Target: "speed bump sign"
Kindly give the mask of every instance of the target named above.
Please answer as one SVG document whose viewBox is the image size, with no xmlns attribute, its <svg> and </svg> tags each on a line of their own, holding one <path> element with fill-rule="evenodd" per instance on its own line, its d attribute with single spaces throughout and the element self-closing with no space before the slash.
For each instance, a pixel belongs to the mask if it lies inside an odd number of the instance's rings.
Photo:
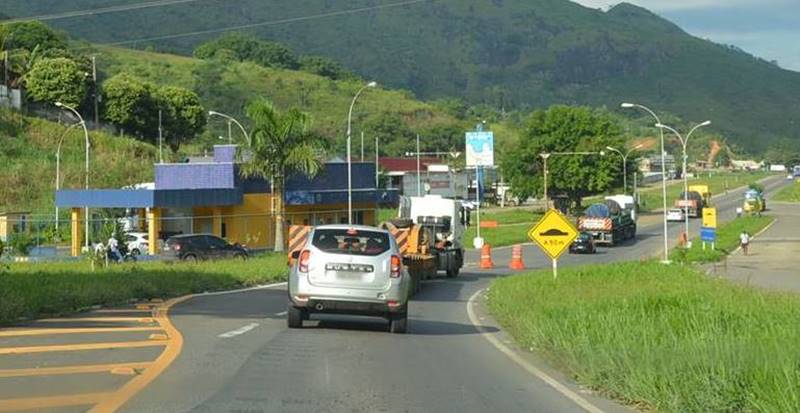
<svg viewBox="0 0 800 413">
<path fill-rule="evenodd" d="M 573 224 L 556 209 L 550 209 L 542 218 L 528 233 L 529 238 L 534 242 L 550 257 L 555 261 L 565 252 L 576 238 L 578 233 Z"/>
</svg>

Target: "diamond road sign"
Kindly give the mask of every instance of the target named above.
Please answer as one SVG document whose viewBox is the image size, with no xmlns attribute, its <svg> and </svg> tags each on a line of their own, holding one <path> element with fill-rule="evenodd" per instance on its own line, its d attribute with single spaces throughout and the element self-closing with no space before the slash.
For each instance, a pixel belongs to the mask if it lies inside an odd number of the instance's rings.
<svg viewBox="0 0 800 413">
<path fill-rule="evenodd" d="M 528 233 L 529 238 L 534 242 L 550 257 L 555 260 L 566 251 L 578 235 L 578 232 L 570 221 L 558 211 L 554 209 L 550 209 L 543 217 Z"/>
</svg>

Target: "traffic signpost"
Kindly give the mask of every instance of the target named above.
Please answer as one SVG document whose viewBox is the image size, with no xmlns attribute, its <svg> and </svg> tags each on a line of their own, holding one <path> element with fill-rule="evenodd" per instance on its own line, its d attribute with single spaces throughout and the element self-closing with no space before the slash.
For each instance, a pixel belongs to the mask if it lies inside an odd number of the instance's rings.
<svg viewBox="0 0 800 413">
<path fill-rule="evenodd" d="M 565 252 L 576 238 L 579 233 L 570 221 L 556 209 L 550 209 L 542 218 L 528 233 L 529 238 L 541 248 L 543 252 L 549 256 L 552 260 L 553 268 L 553 276 L 557 279 L 557 265 L 559 257 Z"/>
<path fill-rule="evenodd" d="M 710 241 L 712 250 L 715 250 L 717 219 L 717 212 L 716 208 L 704 208 L 702 216 L 702 225 L 700 233 L 704 251 L 706 248 L 706 243 Z"/>
</svg>

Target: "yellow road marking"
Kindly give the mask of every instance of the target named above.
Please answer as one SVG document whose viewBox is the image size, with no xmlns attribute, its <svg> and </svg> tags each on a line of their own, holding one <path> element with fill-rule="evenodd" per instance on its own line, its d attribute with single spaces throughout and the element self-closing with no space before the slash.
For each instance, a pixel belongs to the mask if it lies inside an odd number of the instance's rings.
<svg viewBox="0 0 800 413">
<path fill-rule="evenodd" d="M 142 323 L 150 323 L 154 322 L 154 319 L 150 317 L 85 317 L 81 318 L 60 318 L 39 320 L 36 322 L 53 323 L 87 322 L 119 322 Z"/>
<path fill-rule="evenodd" d="M 108 393 L 90 393 L 86 394 L 82 394 L 58 396 L 30 398 L 6 399 L 0 400 L 0 412 L 31 410 L 40 410 L 49 408 L 73 406 L 90 405 L 95 404 L 104 399 L 110 396 Z"/>
<path fill-rule="evenodd" d="M 166 344 L 164 351 L 143 373 L 130 380 L 119 390 L 115 392 L 108 398 L 103 400 L 91 409 L 89 413 L 100 413 L 115 412 L 138 393 L 145 388 L 167 369 L 180 353 L 183 345 L 183 338 L 179 330 L 177 330 L 168 318 L 169 309 L 173 306 L 190 299 L 194 296 L 189 295 L 171 300 L 156 309 L 154 316 L 159 323 L 164 329 L 168 337 L 167 341 L 153 341 L 151 343 Z"/>
<path fill-rule="evenodd" d="M 144 309 L 132 308 L 128 308 L 126 309 L 101 309 L 92 311 L 92 313 L 111 313 L 109 314 L 118 313 L 132 313 L 147 312 L 151 312 L 151 308 Z"/>
<path fill-rule="evenodd" d="M 160 327 L 106 327 L 104 328 L 55 328 L 29 329 L 0 331 L 0 337 L 10 337 L 33 336 L 49 335 L 68 334 L 102 333 L 142 332 L 147 331 L 158 331 L 163 329 Z"/>
<path fill-rule="evenodd" d="M 6 369 L 0 370 L 0 378 L 18 377 L 44 376 L 78 374 L 112 372 L 116 369 L 144 369 L 151 365 L 151 362 L 140 362 L 136 363 L 107 364 L 103 365 L 85 365 L 57 367 L 39 368 L 15 369 Z"/>
<path fill-rule="evenodd" d="M 77 351 L 114 349 L 125 348 L 133 348 L 159 346 L 164 346 L 169 343 L 165 341 L 148 340 L 144 341 L 122 342 L 95 343 L 59 345 L 35 346 L 15 347 L 0 347 L 0 355 L 54 352 Z"/>
</svg>

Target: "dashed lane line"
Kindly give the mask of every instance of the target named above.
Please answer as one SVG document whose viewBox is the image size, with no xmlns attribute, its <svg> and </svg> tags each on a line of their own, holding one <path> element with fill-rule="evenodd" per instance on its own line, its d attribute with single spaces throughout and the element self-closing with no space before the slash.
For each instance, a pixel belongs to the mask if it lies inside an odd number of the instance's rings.
<svg viewBox="0 0 800 413">
<path fill-rule="evenodd" d="M 109 393 L 89 393 L 85 394 L 81 394 L 57 396 L 45 397 L 28 398 L 8 399 L 0 400 L 0 412 L 5 412 L 31 410 L 39 411 L 44 409 L 60 407 L 91 405 L 109 396 Z"/>
<path fill-rule="evenodd" d="M 0 337 L 17 337 L 36 336 L 49 335 L 72 334 L 110 333 L 140 332 L 151 331 L 161 331 L 162 327 L 103 327 L 99 328 L 53 328 L 12 330 L 0 331 Z"/>
<path fill-rule="evenodd" d="M 56 367 L 42 368 L 12 369 L 0 369 L 0 378 L 20 377 L 49 376 L 91 373 L 102 373 L 106 372 L 110 373 L 119 369 L 131 369 L 138 370 L 145 369 L 151 365 L 151 362 L 140 362 L 136 363 L 125 363 L 115 364 L 93 365 L 83 365 Z"/>
<path fill-rule="evenodd" d="M 237 329 L 224 333 L 218 335 L 219 338 L 232 338 L 241 335 L 245 334 L 250 331 L 251 331 L 260 325 L 257 323 L 252 323 L 247 325 L 246 325 Z"/>
</svg>

